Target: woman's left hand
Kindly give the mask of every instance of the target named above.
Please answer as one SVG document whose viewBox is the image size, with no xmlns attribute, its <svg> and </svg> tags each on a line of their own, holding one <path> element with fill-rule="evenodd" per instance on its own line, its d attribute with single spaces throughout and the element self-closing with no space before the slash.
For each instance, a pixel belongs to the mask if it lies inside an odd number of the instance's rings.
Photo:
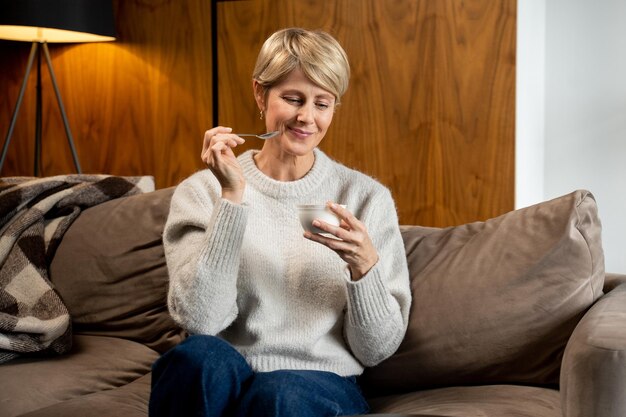
<svg viewBox="0 0 626 417">
<path fill-rule="evenodd" d="M 364 224 L 360 221 L 348 210 L 334 203 L 328 203 L 328 207 L 340 218 L 340 226 L 335 226 L 319 220 L 314 220 L 313 225 L 336 237 L 337 238 L 327 237 L 306 231 L 303 235 L 308 239 L 323 244 L 335 252 L 348 264 L 351 274 L 351 279 L 356 282 L 363 277 L 378 261 L 378 253 L 372 242 Z"/>
</svg>

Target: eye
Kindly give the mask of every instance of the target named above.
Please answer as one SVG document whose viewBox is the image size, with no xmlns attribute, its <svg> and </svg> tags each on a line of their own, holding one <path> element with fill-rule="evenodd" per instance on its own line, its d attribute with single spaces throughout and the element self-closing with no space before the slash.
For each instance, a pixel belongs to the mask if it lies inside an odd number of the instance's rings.
<svg viewBox="0 0 626 417">
<path fill-rule="evenodd" d="M 323 102 L 317 102 L 316 105 L 320 110 L 325 110 L 329 108 L 331 106 L 327 103 Z"/>
<path fill-rule="evenodd" d="M 291 104 L 298 105 L 302 104 L 303 100 L 298 97 L 290 96 L 283 96 L 282 99 Z"/>
</svg>

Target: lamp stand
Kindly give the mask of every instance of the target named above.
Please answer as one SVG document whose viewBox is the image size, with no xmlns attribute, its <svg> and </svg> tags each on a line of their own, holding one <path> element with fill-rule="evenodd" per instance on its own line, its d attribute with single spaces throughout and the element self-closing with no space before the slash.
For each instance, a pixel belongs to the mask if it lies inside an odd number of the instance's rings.
<svg viewBox="0 0 626 417">
<path fill-rule="evenodd" d="M 78 173 L 82 173 L 74 143 L 62 100 L 60 92 L 58 88 L 49 53 L 48 47 L 46 42 L 33 42 L 30 53 L 25 74 L 7 134 L 0 159 L 0 172 L 3 166 L 7 151 L 13 132 L 25 90 L 35 56 L 37 54 L 37 73 L 36 96 L 36 119 L 35 142 L 34 169 L 34 175 L 38 177 L 41 158 L 42 114 L 41 73 L 41 52 L 43 50 L 63 121 L 68 142 L 72 155 L 75 167 Z"/>
</svg>

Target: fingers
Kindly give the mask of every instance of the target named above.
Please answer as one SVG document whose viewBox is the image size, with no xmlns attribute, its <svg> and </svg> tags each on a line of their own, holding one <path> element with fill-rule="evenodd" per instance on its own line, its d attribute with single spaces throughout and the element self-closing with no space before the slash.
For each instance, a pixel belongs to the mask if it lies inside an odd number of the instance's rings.
<svg viewBox="0 0 626 417">
<path fill-rule="evenodd" d="M 335 252 L 339 257 L 347 263 L 350 271 L 351 280 L 356 281 L 360 280 L 378 261 L 378 254 L 367 233 L 358 233 L 335 227 L 320 221 L 318 226 L 323 230 L 328 231 L 333 228 L 337 231 L 337 236 L 340 235 L 339 229 L 349 234 L 349 239 L 339 239 L 318 234 L 313 234 L 309 232 L 305 232 L 305 237 L 310 240 L 324 245 Z"/>
<path fill-rule="evenodd" d="M 232 149 L 246 141 L 244 139 L 232 133 L 232 129 L 227 127 L 219 126 L 205 132 L 201 157 L 202 160 L 217 179 L 222 188 L 222 196 L 234 202 L 240 203 L 245 186 L 245 180 L 242 169 Z"/>
<path fill-rule="evenodd" d="M 219 126 L 205 132 L 201 154 L 201 158 L 204 163 L 210 166 L 220 158 L 220 155 L 227 154 L 228 150 L 244 143 L 244 139 L 232 133 L 232 128 Z"/>
<path fill-rule="evenodd" d="M 318 226 L 314 221 L 314 226 L 319 228 L 333 235 L 342 240 L 350 240 L 356 243 L 364 236 L 367 236 L 367 230 L 364 224 L 360 221 L 346 208 L 338 204 L 329 201 L 327 204 L 328 208 L 340 218 L 340 225 L 336 226 L 323 222 Z"/>
<path fill-rule="evenodd" d="M 312 224 L 316 227 L 333 236 L 334 237 L 326 237 L 322 235 L 315 235 L 317 236 L 321 236 L 325 241 L 334 245 L 326 245 L 333 249 L 336 248 L 345 248 L 345 245 L 338 246 L 333 243 L 335 242 L 344 242 L 352 247 L 356 246 L 361 248 L 369 238 L 364 225 L 360 221 L 357 228 L 350 228 L 345 222 L 340 226 L 335 226 L 320 220 L 314 220 Z"/>
<path fill-rule="evenodd" d="M 347 209 L 338 204 L 328 201 L 327 205 L 331 211 L 337 215 L 341 221 L 342 226 L 344 229 L 355 229 L 364 230 L 364 225 Z M 346 227 L 343 227 L 345 225 Z"/>
<path fill-rule="evenodd" d="M 326 246 L 337 253 L 348 265 L 350 269 L 352 279 L 357 280 L 364 276 L 378 261 L 378 253 L 371 240 L 365 225 L 360 221 L 349 211 L 345 208 L 333 203 L 329 203 L 330 209 L 340 217 L 340 226 L 335 226 L 317 219 L 312 222 L 314 226 L 331 235 L 330 237 L 318 234 L 313 234 L 307 231 L 304 235 L 307 239 L 317 242 Z"/>
<path fill-rule="evenodd" d="M 208 156 L 207 161 L 206 160 L 207 165 L 211 165 L 212 161 L 213 166 L 222 172 L 224 163 L 223 162 L 221 156 L 230 149 L 224 142 L 219 141 L 212 145 L 211 145 L 207 152 Z"/>
<path fill-rule="evenodd" d="M 343 254 L 355 254 L 355 247 L 349 242 L 336 237 L 331 237 L 327 236 L 317 233 L 312 233 L 307 231 L 304 236 L 310 240 L 323 244 L 336 252 Z"/>
<path fill-rule="evenodd" d="M 232 128 L 220 126 L 207 130 L 206 132 L 205 132 L 203 141 L 202 154 L 203 155 L 205 154 L 207 149 L 210 147 L 212 138 L 217 134 L 220 133 L 230 133 L 232 130 Z"/>
</svg>

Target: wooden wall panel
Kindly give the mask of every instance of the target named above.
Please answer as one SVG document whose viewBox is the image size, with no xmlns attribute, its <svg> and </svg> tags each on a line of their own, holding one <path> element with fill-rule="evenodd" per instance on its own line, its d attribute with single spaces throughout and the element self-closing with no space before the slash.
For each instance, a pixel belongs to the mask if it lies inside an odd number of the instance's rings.
<svg viewBox="0 0 626 417">
<path fill-rule="evenodd" d="M 289 26 L 325 29 L 339 39 L 349 55 L 353 72 L 350 87 L 321 148 L 338 160 L 373 176 L 390 187 L 395 197 L 402 223 L 445 226 L 490 218 L 514 208 L 514 113 L 516 0 L 493 1 L 489 0 L 383 0 L 349 1 L 253 0 L 218 3 L 218 29 L 219 123 L 243 130 L 263 130 L 252 95 L 250 77 L 257 53 L 263 40 L 276 29 Z M 262 146 L 261 142 L 249 141 L 245 148 Z"/>
<path fill-rule="evenodd" d="M 514 208 L 514 146 L 515 0 L 492 1 L 488 0 L 249 0 L 218 2 L 219 122 L 243 130 L 263 130 L 252 95 L 250 76 L 261 42 L 276 29 L 288 26 L 322 28 L 334 34 L 348 51 L 353 71 L 350 88 L 321 147 L 334 158 L 375 177 L 392 189 L 403 223 L 445 226 L 492 217 Z M 199 155 L 203 131 L 215 124 L 212 119 L 211 2 L 207 0 L 113 0 L 119 41 L 112 43 L 49 46 L 84 172 L 155 176 L 159 188 L 175 184 L 202 167 Z M 50 82 L 44 71 L 44 141 L 43 176 L 75 172 Z M 4 140 L 30 48 L 27 43 L 0 41 L 0 90 L 0 136 Z M 31 78 L 2 175 L 32 175 L 35 106 L 34 75 Z M 260 147 L 262 143 L 249 140 L 247 147 Z"/>
<path fill-rule="evenodd" d="M 114 0 L 114 7 L 118 36 L 117 42 L 73 45 L 49 44 L 51 56 L 83 171 L 90 173 L 107 173 L 121 175 L 154 175 L 159 188 L 175 184 L 203 166 L 199 158 L 203 130 L 212 124 L 212 75 L 210 23 L 211 19 L 211 3 L 205 0 L 168 1 L 158 0 Z M 75 172 L 46 66 L 43 66 L 44 112 L 42 176 Z M 33 161 L 35 113 L 35 78 L 32 74 L 4 167 L 0 175 L 33 175 Z M 18 93 L 30 47 L 28 43 L 0 41 L 0 54 L 4 68 L 0 76 L 0 89 L 4 92 L 0 101 L 0 133 L 4 139 Z"/>
</svg>

